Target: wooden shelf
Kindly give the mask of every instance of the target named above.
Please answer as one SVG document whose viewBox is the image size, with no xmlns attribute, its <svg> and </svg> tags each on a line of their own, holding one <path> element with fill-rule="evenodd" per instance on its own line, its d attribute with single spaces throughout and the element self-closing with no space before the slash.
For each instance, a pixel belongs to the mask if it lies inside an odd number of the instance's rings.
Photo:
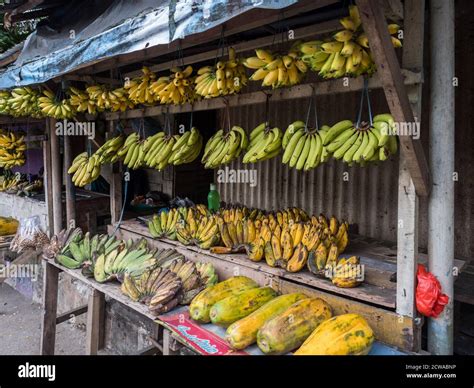
<svg viewBox="0 0 474 388">
<path fill-rule="evenodd" d="M 347 86 L 343 79 L 338 79 L 312 83 L 302 84 L 287 88 L 275 89 L 265 89 L 258 91 L 230 96 L 201 100 L 193 104 L 173 105 L 160 105 L 129 110 L 125 112 L 111 112 L 105 113 L 105 119 L 109 121 L 123 119 L 127 119 L 157 116 L 167 112 L 172 114 L 207 110 L 221 109 L 225 108 L 227 104 L 231 107 L 259 104 L 265 103 L 267 98 L 267 94 L 271 95 L 271 102 L 278 101 L 302 98 L 309 98 L 313 93 L 313 89 L 316 95 L 325 95 L 359 91 L 363 89 L 363 77 L 349 79 Z M 406 85 L 415 85 L 423 82 L 422 75 L 408 70 L 403 70 L 404 81 Z M 369 80 L 369 88 L 375 89 L 383 87 L 377 75 L 376 75 Z"/>
</svg>

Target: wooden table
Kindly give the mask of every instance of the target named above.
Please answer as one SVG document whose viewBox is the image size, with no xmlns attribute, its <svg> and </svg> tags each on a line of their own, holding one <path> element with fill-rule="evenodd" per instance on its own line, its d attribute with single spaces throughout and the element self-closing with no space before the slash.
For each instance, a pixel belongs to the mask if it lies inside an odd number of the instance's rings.
<svg viewBox="0 0 474 388">
<path fill-rule="evenodd" d="M 185 246 L 176 241 L 153 239 L 145 225 L 137 220 L 127 220 L 122 223 L 116 233 L 117 238 L 136 240 L 143 237 L 147 238 L 150 247 L 173 248 L 184 255 L 189 260 L 213 264 L 220 278 L 242 275 L 255 279 L 259 284 L 271 286 L 281 293 L 302 292 L 309 296 L 320 297 L 327 301 L 332 307 L 336 315 L 352 312 L 361 314 L 365 317 L 380 341 L 403 350 L 417 352 L 421 349 L 420 345 L 422 318 L 414 318 L 398 315 L 395 311 L 396 284 L 390 281 L 391 276 L 395 273 L 394 264 L 387 261 L 381 262 L 378 268 L 371 267 L 366 270 L 366 284 L 353 289 L 343 289 L 335 287 L 332 283 L 324 279 L 319 279 L 305 270 L 298 273 L 289 273 L 282 269 L 270 267 L 262 262 L 256 263 L 249 260 L 243 254 L 217 255 L 193 246 Z M 367 264 L 369 260 L 378 261 L 370 257 L 362 258 L 362 263 Z M 109 226 L 109 234 L 115 230 L 115 226 Z"/>
<path fill-rule="evenodd" d="M 44 283 L 43 306 L 42 327 L 41 350 L 41 355 L 54 355 L 56 331 L 56 325 L 67 320 L 72 316 L 76 316 L 82 314 L 87 313 L 86 355 L 95 355 L 103 347 L 105 300 L 105 295 L 121 303 L 140 314 L 145 319 L 149 319 L 155 321 L 156 317 L 149 312 L 147 307 L 143 304 L 133 301 L 121 292 L 119 283 L 115 282 L 99 283 L 92 278 L 88 278 L 82 275 L 80 269 L 69 269 L 62 266 L 52 260 L 44 259 Z M 84 283 L 89 286 L 91 291 L 89 296 L 88 305 L 67 312 L 59 316 L 57 314 L 58 282 L 58 276 L 61 271 Z M 157 343 L 158 341 L 158 333 L 151 333 Z M 169 333 L 163 335 L 168 338 Z M 169 345 L 169 337 L 167 341 Z"/>
</svg>

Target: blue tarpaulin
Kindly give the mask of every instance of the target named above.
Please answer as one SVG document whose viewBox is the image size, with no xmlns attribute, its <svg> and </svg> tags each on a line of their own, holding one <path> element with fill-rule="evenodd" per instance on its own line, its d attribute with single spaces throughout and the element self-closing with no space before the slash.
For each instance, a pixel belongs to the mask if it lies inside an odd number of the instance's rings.
<svg viewBox="0 0 474 388">
<path fill-rule="evenodd" d="M 175 40 L 213 28 L 236 16 L 255 8 L 280 9 L 295 4 L 298 0 L 174 0 L 170 1 L 142 0 L 133 1 L 121 0 L 108 2 L 97 2 L 96 7 L 89 6 L 94 2 L 72 1 L 56 15 L 51 15 L 46 24 L 40 24 L 35 32 L 29 36 L 19 57 L 13 64 L 0 73 L 0 89 L 8 89 L 12 87 L 43 83 L 51 79 L 108 58 L 159 45 L 165 45 Z M 102 12 L 98 14 L 92 12 L 98 9 Z M 88 8 L 83 3 L 90 3 Z"/>
</svg>

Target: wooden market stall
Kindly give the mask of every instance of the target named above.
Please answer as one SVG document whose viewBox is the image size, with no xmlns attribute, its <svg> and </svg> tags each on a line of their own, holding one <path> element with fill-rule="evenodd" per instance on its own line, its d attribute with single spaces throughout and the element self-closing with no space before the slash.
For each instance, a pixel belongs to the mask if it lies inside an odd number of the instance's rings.
<svg viewBox="0 0 474 388">
<path fill-rule="evenodd" d="M 365 282 L 357 288 L 338 288 L 331 283 L 316 277 L 306 270 L 294 273 L 250 261 L 242 254 L 217 255 L 196 247 L 185 246 L 175 241 L 164 239 L 153 239 L 143 221 L 138 219 L 123 220 L 123 210 L 126 200 L 122 191 L 124 172 L 120 164 L 114 164 L 109 178 L 111 222 L 107 231 L 123 239 L 146 237 L 152 247 L 173 248 L 193 261 L 213 263 L 221 279 L 240 274 L 249 276 L 263 285 L 269 285 L 283 293 L 298 291 L 323 298 L 332 306 L 336 314 L 351 312 L 362 314 L 373 329 L 378 341 L 408 353 L 422 351 L 421 337 L 424 320 L 416 311 L 415 296 L 417 263 L 432 263 L 433 258 L 418 252 L 419 198 L 429 196 L 432 185 L 428 162 L 420 141 L 408 136 L 400 136 L 398 187 L 391 188 L 398 193 L 398 213 L 397 248 L 352 232 L 347 254 L 359 256 L 365 268 Z M 404 21 L 403 52 L 401 66 L 391 42 L 383 9 L 377 0 L 357 0 L 363 27 L 367 35 L 378 72 L 369 80 L 368 88 L 383 90 L 389 109 L 396 122 L 413 122 L 421 120 L 422 102 L 425 1 L 405 0 L 403 8 L 400 1 L 385 2 L 386 7 L 395 17 Z M 113 84 L 118 83 L 118 68 L 124 69 L 121 78 L 134 78 L 144 62 L 163 57 L 163 61 L 149 66 L 151 71 L 165 70 L 175 65 L 177 55 L 182 65 L 193 64 L 213 60 L 216 56 L 216 35 L 220 35 L 231 41 L 236 53 L 242 53 L 258 48 L 272 46 L 275 41 L 275 33 L 249 38 L 248 32 L 265 24 L 282 23 L 301 14 L 317 14 L 319 9 L 338 2 L 327 0 L 302 1 L 282 11 L 256 9 L 233 19 L 220 26 L 172 43 L 165 47 L 157 46 L 101 61 L 60 77 L 55 81 L 87 82 L 96 79 Z M 251 91 L 231 96 L 201 100 L 192 104 L 151 106 L 119 112 L 107 112 L 98 117 L 108 123 L 108 137 L 112 137 L 118 123 L 122 120 L 156 117 L 165 114 L 177 114 L 265 104 L 270 93 L 272 101 L 284 101 L 362 91 L 365 86 L 363 76 L 351 80 L 339 79 L 304 83 L 296 86 L 268 91 Z M 82 281 L 92 288 L 88 307 L 83 306 L 73 314 L 88 312 L 88 351 L 94 355 L 100 347 L 105 295 L 119 301 L 148 319 L 157 319 L 148 313 L 145 307 L 126 299 L 120 292 L 117 285 L 102 285 L 81 276 L 77 270 L 67 270 L 52 261 L 45 260 L 45 283 L 42 349 L 43 354 L 53 354 L 56 325 L 64 320 L 56 314 L 58 288 L 58 275 L 61 270 Z M 45 141 L 45 154 L 47 200 L 54 234 L 63 229 L 63 209 L 65 208 L 67 226 L 78 217 L 74 188 L 70 176 L 66 174 L 66 202 L 61 201 L 61 170 L 70 165 L 74 157 L 70 141 L 66 135 L 64 145 L 64 166 L 60 165 L 60 139 L 53 130 L 55 119 L 48 119 L 49 138 Z M 313 38 L 332 32 L 337 28 L 337 19 L 333 18 L 300 26 L 292 30 L 297 39 Z M 169 353 L 170 333 L 165 329 L 151 334 L 152 342 L 161 347 L 163 354 Z M 447 256 L 445 260 L 461 270 L 465 262 Z M 447 327 L 452 323 L 452 312 L 448 308 L 444 319 Z M 439 352 L 449 352 L 450 344 L 444 344 Z M 447 292 L 452 302 L 453 292 L 447 286 Z M 110 72 L 110 77 L 104 77 L 104 72 Z M 447 329 L 437 327 L 437 332 Z"/>
</svg>

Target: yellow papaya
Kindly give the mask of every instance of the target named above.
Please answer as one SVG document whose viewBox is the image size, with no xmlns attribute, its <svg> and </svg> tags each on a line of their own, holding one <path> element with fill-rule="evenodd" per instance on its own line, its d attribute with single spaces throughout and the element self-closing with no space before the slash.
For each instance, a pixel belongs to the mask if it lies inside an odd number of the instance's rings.
<svg viewBox="0 0 474 388">
<path fill-rule="evenodd" d="M 12 235 L 16 233 L 19 223 L 16 219 L 8 217 L 0 217 L 0 236 Z"/>
<path fill-rule="evenodd" d="M 256 342 L 258 330 L 263 326 L 266 321 L 283 312 L 293 304 L 301 299 L 305 299 L 308 297 L 301 293 L 293 293 L 279 296 L 273 299 L 246 317 L 235 322 L 228 327 L 226 333 L 226 339 L 232 348 L 237 349 L 243 349 Z"/>
<path fill-rule="evenodd" d="M 210 310 L 210 318 L 212 323 L 222 326 L 228 326 L 234 322 L 247 316 L 269 301 L 277 296 L 277 292 L 270 287 L 263 287 L 261 288 L 256 288 L 248 289 L 236 295 L 230 296 L 215 303 Z"/>
<path fill-rule="evenodd" d="M 357 314 L 344 314 L 332 318 L 324 322 L 315 329 L 302 345 L 294 354 L 297 355 L 364 355 L 369 353 L 374 340 L 374 335 L 372 330 L 364 318 Z"/>
<path fill-rule="evenodd" d="M 265 323 L 260 329 L 257 334 L 257 344 L 264 354 L 285 354 L 299 347 L 314 330 L 323 322 L 332 317 L 332 311 L 330 306 L 323 300 L 319 298 L 308 298 L 296 302 L 283 312 Z"/>
<path fill-rule="evenodd" d="M 258 284 L 253 280 L 244 276 L 235 276 L 207 288 L 200 292 L 192 301 L 189 309 L 190 317 L 197 321 L 206 323 L 210 322 L 210 316 L 209 316 L 211 307 L 218 301 L 230 296 L 235 295 L 249 288 L 257 288 Z"/>
</svg>

